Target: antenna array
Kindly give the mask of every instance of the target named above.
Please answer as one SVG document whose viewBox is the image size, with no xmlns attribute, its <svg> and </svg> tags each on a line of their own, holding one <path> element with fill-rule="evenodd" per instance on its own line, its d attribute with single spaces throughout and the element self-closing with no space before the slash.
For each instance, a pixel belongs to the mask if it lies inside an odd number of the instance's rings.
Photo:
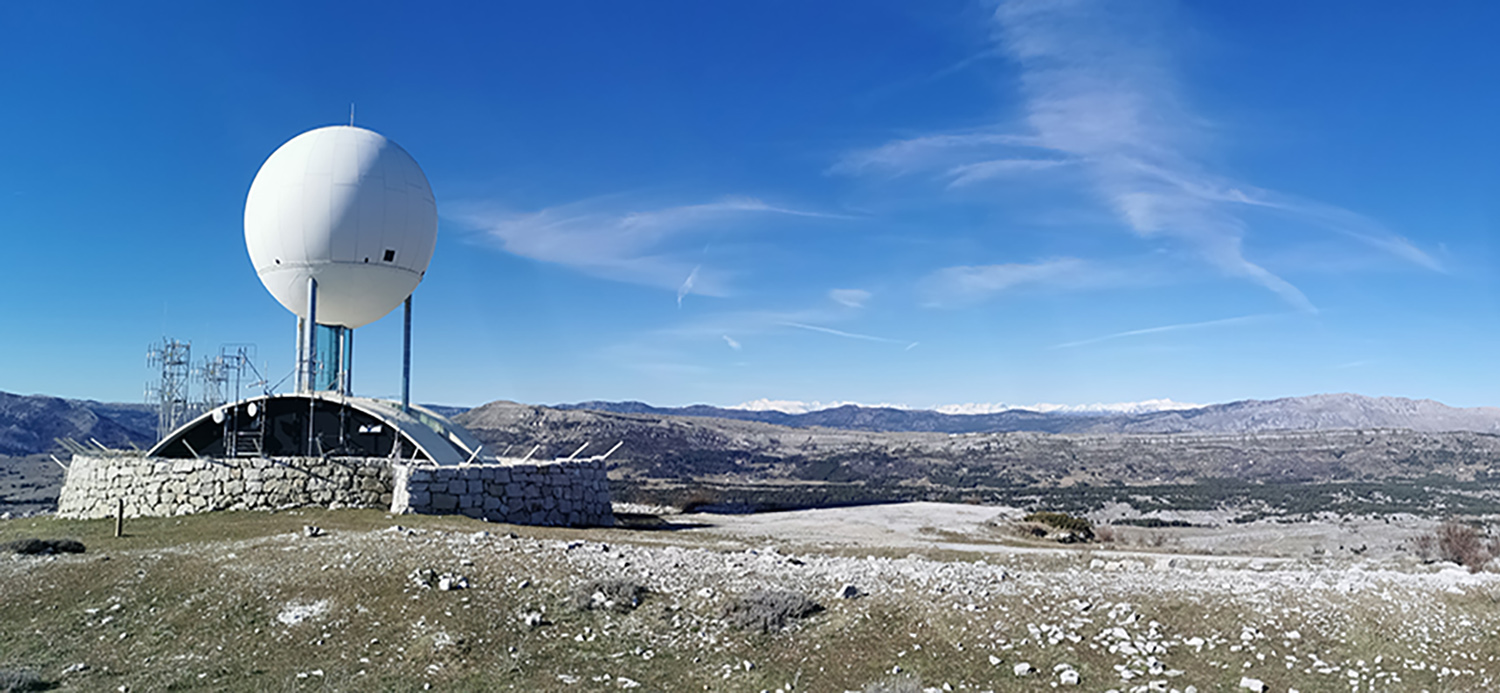
<svg viewBox="0 0 1500 693">
<path fill-rule="evenodd" d="M 191 343 L 164 337 L 161 342 L 148 346 L 147 366 L 159 372 L 158 379 L 146 386 L 146 400 L 148 404 L 154 404 L 158 410 L 157 437 L 162 439 L 191 417 L 192 406 L 189 398 Z"/>
</svg>

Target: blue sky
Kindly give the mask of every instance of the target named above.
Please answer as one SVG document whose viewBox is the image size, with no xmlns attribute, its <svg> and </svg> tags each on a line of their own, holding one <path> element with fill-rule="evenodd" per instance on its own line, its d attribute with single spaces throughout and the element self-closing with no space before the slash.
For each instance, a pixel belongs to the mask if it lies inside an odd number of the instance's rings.
<svg viewBox="0 0 1500 693">
<path fill-rule="evenodd" d="M 962 403 L 1214 402 L 1332 392 L 1434 398 L 1457 406 L 1498 405 L 1495 222 L 1500 9 L 1492 3 L 1255 2 L 928 2 L 362 4 L 359 11 L 316 3 L 6 3 L 0 10 L 0 230 L 11 253 L 0 276 L 0 390 L 113 400 L 140 399 L 146 345 L 164 335 L 190 340 L 200 356 L 230 342 L 253 342 L 274 381 L 292 370 L 294 320 L 259 286 L 243 246 L 243 200 L 257 168 L 276 147 L 302 131 L 348 119 L 387 135 L 414 155 L 432 181 L 441 216 L 437 254 L 415 298 L 414 396 L 421 401 L 471 405 L 499 399 L 544 403 L 598 399 L 730 405 L 758 399 L 940 405 Z M 362 395 L 399 392 L 399 314 L 358 331 L 355 386 Z"/>
</svg>

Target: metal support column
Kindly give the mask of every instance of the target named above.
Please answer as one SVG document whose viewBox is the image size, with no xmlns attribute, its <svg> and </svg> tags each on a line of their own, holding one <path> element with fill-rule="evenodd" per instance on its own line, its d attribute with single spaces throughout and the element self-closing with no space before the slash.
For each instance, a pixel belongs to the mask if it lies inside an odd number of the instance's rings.
<svg viewBox="0 0 1500 693">
<path fill-rule="evenodd" d="M 303 381 L 304 367 L 303 359 L 306 353 L 305 345 L 306 335 L 306 320 L 302 317 L 297 317 L 296 350 L 294 361 L 294 391 L 300 393 L 307 390 Z"/>
<path fill-rule="evenodd" d="M 402 412 L 409 412 L 410 396 L 411 337 L 412 303 L 412 299 L 409 295 L 404 303 L 403 350 L 402 385 Z"/>
<path fill-rule="evenodd" d="M 317 321 L 316 316 L 317 292 L 317 280 L 310 277 L 308 281 L 307 293 L 308 301 L 304 324 L 302 345 L 303 349 L 299 363 L 301 370 L 299 392 L 310 392 L 314 389 L 316 378 Z"/>
<path fill-rule="evenodd" d="M 342 331 L 343 341 L 342 370 L 343 381 L 342 388 L 344 396 L 352 396 L 352 373 L 354 332 L 353 328 L 346 328 Z"/>
<path fill-rule="evenodd" d="M 308 283 L 308 293 L 305 366 L 304 373 L 305 392 L 312 395 L 316 380 L 316 367 L 317 321 L 316 317 L 317 297 L 317 280 L 309 276 Z M 305 455 L 310 457 L 315 455 L 315 446 L 314 442 L 315 430 L 314 421 L 316 398 L 309 397 L 309 408 L 307 421 L 306 444 Z"/>
</svg>

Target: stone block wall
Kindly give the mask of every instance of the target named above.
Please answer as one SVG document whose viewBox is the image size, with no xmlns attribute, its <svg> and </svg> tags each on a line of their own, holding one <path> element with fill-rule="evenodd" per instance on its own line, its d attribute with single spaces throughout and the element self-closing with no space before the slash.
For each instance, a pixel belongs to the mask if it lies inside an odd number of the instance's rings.
<svg viewBox="0 0 1500 693">
<path fill-rule="evenodd" d="M 499 463 L 458 466 L 395 464 L 384 458 L 289 458 L 169 459 L 121 455 L 73 456 L 57 506 L 59 517 L 82 519 L 112 517 L 121 499 L 127 517 L 178 515 L 219 510 L 268 510 L 306 506 L 379 508 L 398 513 L 455 514 L 514 524 L 569 526 L 612 526 L 613 520 L 604 461 L 549 462 L 516 464 Z"/>
<path fill-rule="evenodd" d="M 131 456 L 73 456 L 59 500 L 58 516 L 68 518 L 94 518 L 114 516 L 117 501 L 124 500 L 126 516 L 169 516 L 217 510 L 267 510 L 299 506 L 389 508 L 393 495 L 390 460 L 382 458 L 341 458 L 336 461 L 311 458 L 168 459 Z"/>
<path fill-rule="evenodd" d="M 601 459 L 570 462 L 500 463 L 457 466 L 395 465 L 393 473 L 394 498 L 391 505 L 392 512 L 410 512 L 424 514 L 461 514 L 490 521 L 529 525 L 579 526 L 610 526 L 613 522 L 605 463 Z"/>
</svg>

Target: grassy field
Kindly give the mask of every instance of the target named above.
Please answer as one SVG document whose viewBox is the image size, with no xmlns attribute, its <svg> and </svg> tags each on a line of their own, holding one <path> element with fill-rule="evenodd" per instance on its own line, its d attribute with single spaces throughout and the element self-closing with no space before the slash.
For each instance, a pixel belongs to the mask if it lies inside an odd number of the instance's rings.
<svg viewBox="0 0 1500 693">
<path fill-rule="evenodd" d="M 695 531 L 517 528 L 456 518 L 390 516 L 380 511 L 310 511 L 225 513 L 129 521 L 126 538 L 112 537 L 112 522 L 32 518 L 0 522 L 0 541 L 23 537 L 72 537 L 89 546 L 84 555 L 0 558 L 0 670 L 29 669 L 61 690 L 401 691 L 510 690 L 774 691 L 917 690 L 914 686 L 980 691 L 1052 690 L 1065 666 L 1079 673 L 1079 690 L 1235 690 L 1243 677 L 1258 678 L 1275 691 L 1493 691 L 1500 670 L 1500 581 L 1451 571 L 1410 573 L 1286 564 L 1262 569 L 1136 565 L 1084 548 L 1039 556 L 947 553 L 925 557 L 753 545 Z M 725 604 L 757 587 L 799 591 L 826 608 L 784 630 L 764 633 L 733 629 L 721 618 Z M 601 578 L 630 579 L 652 590 L 635 611 L 583 610 L 569 604 L 580 585 Z M 445 591 L 418 586 L 409 576 L 423 568 L 465 576 L 469 589 Z M 856 584 L 865 596 L 845 600 L 833 596 L 842 583 Z M 304 537 L 305 524 L 323 528 L 324 536 Z M 1038 671 L 1017 677 L 1021 662 Z"/>
</svg>

